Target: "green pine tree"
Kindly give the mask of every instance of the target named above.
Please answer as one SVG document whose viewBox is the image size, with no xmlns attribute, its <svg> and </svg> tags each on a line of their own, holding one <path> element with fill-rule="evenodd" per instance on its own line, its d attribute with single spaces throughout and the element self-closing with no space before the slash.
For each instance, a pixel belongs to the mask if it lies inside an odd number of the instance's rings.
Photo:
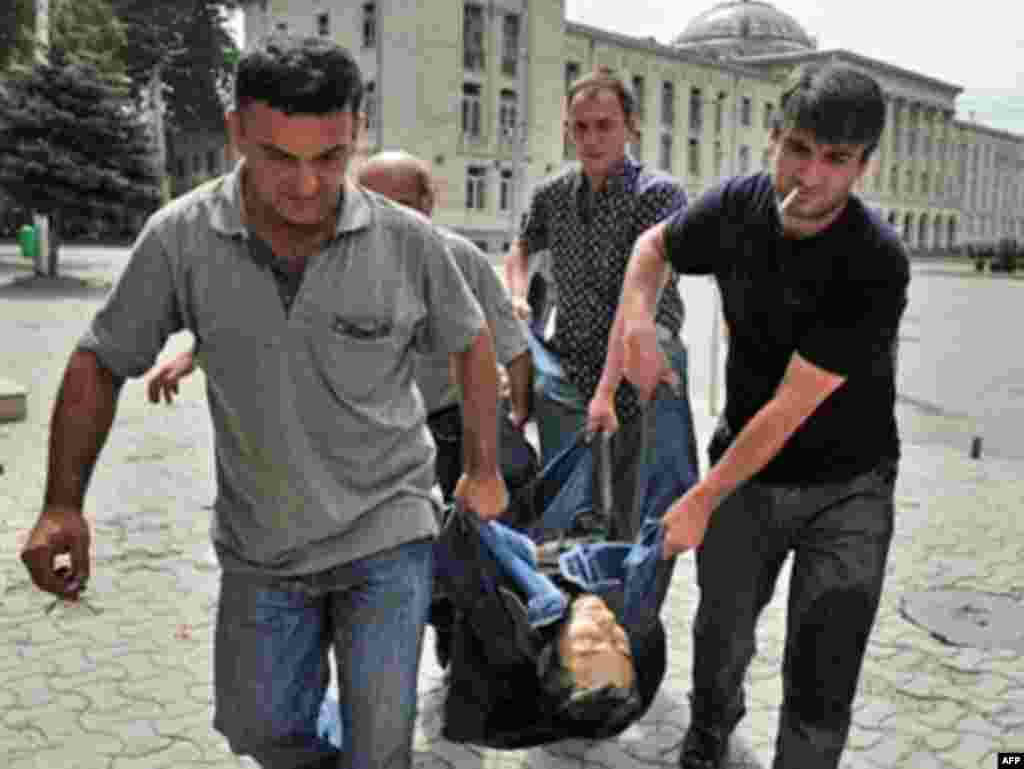
<svg viewBox="0 0 1024 769">
<path fill-rule="evenodd" d="M 34 23 L 35 15 L 34 0 L 0 0 L 0 74 L 4 73 L 11 65 L 30 62 L 33 56 L 35 33 Z"/>
<path fill-rule="evenodd" d="M 102 74 L 95 65 L 53 46 L 50 61 L 8 80 L 0 89 L 0 185 L 27 210 L 47 214 L 51 217 L 51 247 L 56 258 L 62 233 L 84 230 L 98 234 L 131 230 L 140 225 L 143 218 L 157 207 L 159 200 L 157 180 L 152 160 L 152 144 L 128 96 L 125 81 Z M 50 260 L 55 274 L 57 258 Z"/>
<path fill-rule="evenodd" d="M 51 23 L 50 36 L 52 49 L 58 50 L 69 60 L 93 65 L 103 76 L 113 78 L 126 78 L 127 74 L 124 56 L 126 41 L 125 27 L 116 16 L 108 0 L 50 0 Z"/>
<path fill-rule="evenodd" d="M 192 0 L 177 2 L 162 0 L 111 0 L 113 11 L 128 32 L 124 55 L 135 99 L 144 104 L 153 96 L 149 92 L 153 70 L 159 65 L 167 112 L 166 120 L 169 131 L 221 128 L 223 124 L 223 104 L 221 96 L 229 87 L 233 69 L 231 58 L 238 50 L 227 29 L 225 10 L 239 6 L 238 0 Z"/>
</svg>

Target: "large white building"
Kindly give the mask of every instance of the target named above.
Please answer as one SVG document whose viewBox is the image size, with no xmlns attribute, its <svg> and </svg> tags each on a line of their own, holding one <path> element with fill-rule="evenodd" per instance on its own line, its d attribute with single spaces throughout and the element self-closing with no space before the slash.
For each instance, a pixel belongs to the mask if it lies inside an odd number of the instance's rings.
<svg viewBox="0 0 1024 769">
<path fill-rule="evenodd" d="M 563 131 L 566 84 L 599 66 L 613 67 L 632 84 L 641 106 L 641 134 L 631 148 L 634 156 L 683 179 L 692 198 L 722 177 L 763 168 L 770 162 L 768 120 L 778 102 L 785 76 L 797 63 L 833 59 L 867 71 L 879 81 L 887 97 L 887 123 L 882 143 L 857 191 L 895 226 L 912 249 L 929 250 L 1014 238 L 1024 242 L 1024 137 L 954 118 L 961 87 L 842 49 L 818 50 L 811 36 L 783 11 L 761 0 L 728 0 L 697 16 L 669 45 L 567 21 L 563 0 L 252 0 L 244 4 L 246 38 L 251 39 L 276 29 L 331 37 L 356 54 L 367 82 L 365 152 L 402 148 L 431 161 L 440 189 L 438 220 L 464 233 L 492 253 L 505 250 L 534 184 L 573 158 Z M 210 148 L 202 147 L 207 162 L 188 161 L 189 147 L 181 147 L 176 162 L 186 185 L 197 179 L 188 168 L 202 168 L 201 177 L 220 170 L 209 165 Z"/>
</svg>

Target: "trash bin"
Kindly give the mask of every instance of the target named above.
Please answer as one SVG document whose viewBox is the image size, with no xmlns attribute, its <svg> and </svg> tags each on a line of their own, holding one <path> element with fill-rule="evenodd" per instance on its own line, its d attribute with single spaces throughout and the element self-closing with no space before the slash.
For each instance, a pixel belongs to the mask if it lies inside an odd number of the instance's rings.
<svg viewBox="0 0 1024 769">
<path fill-rule="evenodd" d="M 25 224 L 17 231 L 17 240 L 22 256 L 27 259 L 35 259 L 38 254 L 39 243 L 36 228 L 30 224 Z"/>
</svg>

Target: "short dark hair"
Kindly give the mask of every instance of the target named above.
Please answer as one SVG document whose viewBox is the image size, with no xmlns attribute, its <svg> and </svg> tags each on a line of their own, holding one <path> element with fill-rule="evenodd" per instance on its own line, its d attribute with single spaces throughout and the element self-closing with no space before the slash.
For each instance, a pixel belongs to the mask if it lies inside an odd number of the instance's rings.
<svg viewBox="0 0 1024 769">
<path fill-rule="evenodd" d="M 599 67 L 592 72 L 572 82 L 567 93 L 566 106 L 571 106 L 574 97 L 581 92 L 590 91 L 608 90 L 613 92 L 618 98 L 624 114 L 627 127 L 635 132 L 635 120 L 637 109 L 635 97 L 631 88 L 613 69 L 606 67 Z"/>
<path fill-rule="evenodd" d="M 363 95 L 363 82 L 358 64 L 347 50 L 324 37 L 303 37 L 280 33 L 274 33 L 260 39 L 241 56 L 236 67 L 234 82 L 234 109 L 241 110 L 253 102 L 265 102 L 272 108 L 288 114 L 324 115 L 342 111 L 359 112 Z"/>
<path fill-rule="evenodd" d="M 580 689 L 561 657 L 557 642 L 568 619 L 563 616 L 552 628 L 556 633 L 547 644 L 541 647 L 536 660 L 536 668 L 542 691 L 546 694 L 555 713 L 559 718 L 588 726 L 587 737 L 600 738 L 620 733 L 645 709 L 636 678 L 630 689 L 609 685 L 593 689 Z"/>
<path fill-rule="evenodd" d="M 881 88 L 871 76 L 852 68 L 839 65 L 806 65 L 796 69 L 791 76 L 774 117 L 773 126 L 776 131 L 793 128 L 810 131 L 818 141 L 830 144 L 856 144 L 865 146 L 863 160 L 867 159 L 879 143 L 885 120 L 885 103 Z"/>
</svg>

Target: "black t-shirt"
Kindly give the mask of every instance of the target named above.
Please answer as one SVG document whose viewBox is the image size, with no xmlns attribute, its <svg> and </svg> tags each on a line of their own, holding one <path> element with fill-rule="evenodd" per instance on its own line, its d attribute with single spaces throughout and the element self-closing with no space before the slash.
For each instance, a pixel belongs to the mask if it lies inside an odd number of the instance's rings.
<svg viewBox="0 0 1024 769">
<path fill-rule="evenodd" d="M 830 228 L 808 239 L 783 238 L 771 177 L 763 173 L 730 179 L 669 219 L 665 236 L 669 261 L 680 274 L 713 274 L 721 291 L 730 344 L 726 363 L 726 422 L 735 435 L 773 395 L 794 352 L 817 366 L 847 379 L 797 430 L 775 458 L 756 477 L 766 483 L 805 485 L 845 480 L 899 455 L 899 441 L 894 411 L 896 342 L 899 323 L 905 306 L 910 267 L 903 246 L 893 231 L 854 196 Z M 727 445 L 714 445 L 712 460 L 717 460 Z"/>
</svg>

